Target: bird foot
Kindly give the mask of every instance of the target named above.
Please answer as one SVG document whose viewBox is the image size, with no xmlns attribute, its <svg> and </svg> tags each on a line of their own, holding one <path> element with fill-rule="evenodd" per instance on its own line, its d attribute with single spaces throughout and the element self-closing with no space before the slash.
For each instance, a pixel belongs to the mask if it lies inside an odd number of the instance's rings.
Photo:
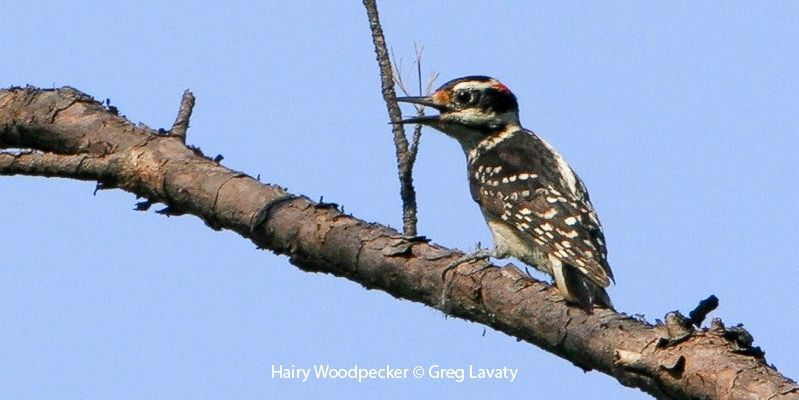
<svg viewBox="0 0 799 400">
<path fill-rule="evenodd" d="M 462 264 L 478 260 L 486 260 L 490 259 L 493 255 L 493 250 L 481 247 L 480 243 L 478 241 L 476 248 L 476 250 L 470 253 L 466 254 L 458 259 L 447 265 L 442 272 L 441 276 L 442 280 L 445 280 L 446 274 L 451 270 Z"/>
<path fill-rule="evenodd" d="M 442 272 L 441 277 L 443 283 L 444 281 L 444 287 L 441 294 L 441 297 L 438 308 L 446 313 L 447 312 L 447 300 L 449 296 L 451 281 L 446 281 L 446 274 L 451 270 L 459 266 L 459 265 L 477 260 L 487 260 L 494 255 L 495 251 L 484 248 L 481 247 L 478 241 L 476 248 L 476 250 L 461 257 L 446 266 Z M 490 264 L 483 266 L 483 270 L 491 265 Z"/>
</svg>

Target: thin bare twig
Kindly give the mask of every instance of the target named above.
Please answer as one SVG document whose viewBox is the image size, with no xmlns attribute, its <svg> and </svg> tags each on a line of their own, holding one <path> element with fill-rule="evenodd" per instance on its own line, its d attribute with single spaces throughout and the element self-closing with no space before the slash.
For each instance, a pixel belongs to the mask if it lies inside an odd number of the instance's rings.
<svg viewBox="0 0 799 400">
<path fill-rule="evenodd" d="M 431 73 L 431 76 L 427 82 L 423 92 L 423 88 L 421 66 L 423 47 L 414 42 L 416 73 L 417 77 L 418 95 L 420 96 L 428 94 L 432 92 L 432 88 L 438 77 L 438 73 Z M 397 59 L 392 48 L 391 53 L 391 59 L 393 68 L 394 80 L 397 86 L 404 95 L 411 96 L 410 91 L 404 80 L 402 72 L 402 59 Z M 414 167 L 417 155 L 422 132 L 423 125 L 417 124 L 415 126 L 408 153 L 410 169 Z M 417 117 L 422 117 L 425 115 L 424 110 L 424 106 L 419 105 L 415 105 L 417 112 Z"/>
<path fill-rule="evenodd" d="M 402 124 L 397 123 L 401 118 L 401 111 L 397 102 L 393 84 L 392 68 L 387 49 L 383 32 L 379 20 L 376 0 L 363 0 L 367 13 L 380 72 L 383 98 L 386 103 L 390 119 L 392 124 L 400 184 L 400 193 L 403 203 L 403 233 L 408 236 L 415 236 L 417 232 L 417 207 L 415 190 L 413 186 L 412 169 L 412 161 L 409 155 L 409 145 Z"/>
<path fill-rule="evenodd" d="M 409 152 L 411 167 L 415 164 L 416 159 L 423 126 L 420 123 L 415 126 Z M 423 95 L 422 91 L 421 66 L 422 52 L 423 48 L 414 43 L 415 53 L 415 60 L 417 72 L 418 92 L 420 97 Z M 424 116 L 424 108 L 418 108 L 417 111 L 419 117 Z"/>
</svg>

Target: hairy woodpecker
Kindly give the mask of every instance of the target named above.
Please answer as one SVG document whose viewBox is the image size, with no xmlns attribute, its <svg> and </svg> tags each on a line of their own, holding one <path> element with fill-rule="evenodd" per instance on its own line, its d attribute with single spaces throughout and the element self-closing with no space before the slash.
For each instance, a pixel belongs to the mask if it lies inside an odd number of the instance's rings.
<svg viewBox="0 0 799 400">
<path fill-rule="evenodd" d="M 556 287 L 565 299 L 590 311 L 593 306 L 613 308 L 605 289 L 614 278 L 606 257 L 607 252 L 602 229 L 583 183 L 561 156 L 548 143 L 520 125 L 517 98 L 507 87 L 496 79 L 485 76 L 468 76 L 449 81 L 427 97 L 399 97 L 398 101 L 428 106 L 438 110 L 440 115 L 426 116 L 404 119 L 399 123 L 420 123 L 434 128 L 457 140 L 466 154 L 468 165 L 468 178 L 472 197 L 479 205 L 493 236 L 495 246 L 493 250 L 474 253 L 458 261 L 492 256 L 498 258 L 514 257 L 554 277 Z"/>
</svg>

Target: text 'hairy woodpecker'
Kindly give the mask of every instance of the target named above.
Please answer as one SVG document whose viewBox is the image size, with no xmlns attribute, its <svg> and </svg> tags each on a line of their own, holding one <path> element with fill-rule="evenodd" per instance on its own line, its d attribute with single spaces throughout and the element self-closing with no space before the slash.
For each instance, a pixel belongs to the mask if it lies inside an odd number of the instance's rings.
<svg viewBox="0 0 799 400">
<path fill-rule="evenodd" d="M 593 306 L 612 307 L 605 289 L 613 279 L 601 226 L 583 183 L 561 156 L 545 141 L 520 125 L 517 100 L 514 94 L 498 80 L 484 76 L 469 76 L 449 81 L 429 96 L 398 98 L 399 101 L 419 104 L 437 109 L 441 114 L 405 119 L 400 123 L 420 123 L 434 128 L 457 140 L 466 154 L 471 195 L 479 205 L 493 236 L 495 246 L 489 255 L 499 258 L 514 257 L 554 277 L 555 285 L 566 300 L 589 310 Z"/>
</svg>

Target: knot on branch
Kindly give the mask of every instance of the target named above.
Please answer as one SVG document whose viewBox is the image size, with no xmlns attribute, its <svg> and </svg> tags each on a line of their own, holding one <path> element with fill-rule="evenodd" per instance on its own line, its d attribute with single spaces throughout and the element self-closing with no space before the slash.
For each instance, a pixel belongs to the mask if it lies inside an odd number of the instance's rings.
<svg viewBox="0 0 799 400">
<path fill-rule="evenodd" d="M 665 324 L 667 335 L 666 337 L 661 337 L 658 342 L 657 347 L 667 347 L 675 345 L 687 339 L 693 331 L 690 321 L 678 311 L 674 311 L 667 314 L 665 318 Z"/>
<path fill-rule="evenodd" d="M 708 331 L 711 334 L 725 338 L 732 343 L 733 347 L 731 351 L 737 354 L 748 355 L 757 358 L 764 358 L 765 352 L 758 346 L 753 346 L 754 341 L 754 337 L 740 324 L 727 328 L 720 318 L 714 318 L 711 322 L 711 326 Z"/>
</svg>

